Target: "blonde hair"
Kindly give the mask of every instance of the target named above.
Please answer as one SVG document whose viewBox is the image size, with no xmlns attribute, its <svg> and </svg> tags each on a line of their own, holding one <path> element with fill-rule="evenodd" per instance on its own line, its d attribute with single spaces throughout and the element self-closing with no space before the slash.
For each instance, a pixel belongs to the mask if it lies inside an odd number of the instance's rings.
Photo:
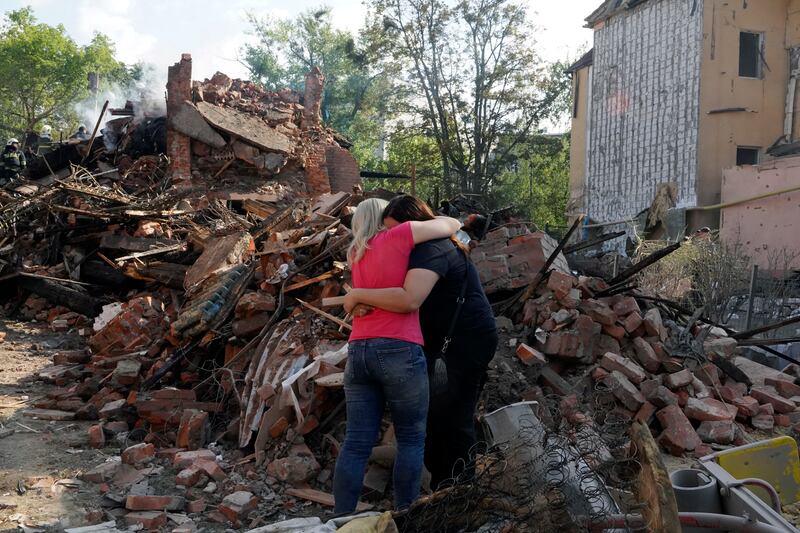
<svg viewBox="0 0 800 533">
<path fill-rule="evenodd" d="M 352 228 L 353 240 L 348 251 L 348 258 L 352 264 L 360 260 L 368 248 L 368 241 L 383 229 L 383 211 L 388 204 L 387 201 L 377 198 L 371 198 L 363 201 L 359 204 L 352 218 Z"/>
</svg>

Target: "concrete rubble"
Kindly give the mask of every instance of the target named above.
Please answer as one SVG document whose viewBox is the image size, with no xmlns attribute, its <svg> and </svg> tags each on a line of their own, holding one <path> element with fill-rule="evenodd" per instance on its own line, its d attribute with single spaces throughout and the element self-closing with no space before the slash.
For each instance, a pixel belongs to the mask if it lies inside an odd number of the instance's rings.
<svg viewBox="0 0 800 533">
<path fill-rule="evenodd" d="M 349 281 L 344 252 L 350 238 L 347 221 L 364 194 L 347 141 L 320 124 L 318 114 L 323 78 L 317 69 L 309 73 L 306 93 L 265 91 L 254 84 L 219 74 L 202 82 L 191 82 L 191 58 L 185 55 L 170 71 L 168 112 L 161 132 L 164 155 L 131 150 L 133 132 L 143 131 L 133 115 L 114 120 L 107 127 L 109 149 L 50 185 L 41 185 L 36 196 L 14 200 L 15 213 L 28 213 L 12 223 L 6 203 L 0 217 L 8 241 L 0 274 L 16 274 L 24 293 L 7 307 L 27 319 L 48 322 L 55 331 L 76 330 L 86 338 L 87 349 L 59 352 L 38 377 L 56 386 L 46 398 L 35 401 L 26 414 L 46 420 L 92 420 L 86 447 L 107 450 L 113 457 L 78 476 L 102 494 L 106 513 L 96 521 L 154 530 L 193 531 L 197 524 L 210 521 L 245 530 L 267 525 L 278 513 L 287 518 L 310 502 L 331 507 L 332 471 L 344 434 L 343 374 L 349 325 L 340 308 L 324 307 L 324 299 L 343 295 Z M 564 419 L 586 421 L 593 396 L 598 390 L 614 397 L 614 416 L 628 424 L 637 419 L 649 426 L 667 453 L 701 456 L 716 446 L 744 444 L 750 428 L 800 427 L 800 391 L 793 368 L 781 373 L 762 367 L 757 377 L 728 332 L 692 319 L 636 290 L 610 295 L 607 280 L 573 274 L 555 239 L 513 222 L 489 231 L 471 253 L 487 292 L 496 301 L 523 290 L 530 297 L 507 308 L 498 322 L 516 357 L 497 357 L 490 371 L 486 406 L 558 396 Z M 393 431 L 387 420 L 366 476 L 373 496 L 360 509 L 392 507 L 386 484 L 392 463 Z"/>
</svg>

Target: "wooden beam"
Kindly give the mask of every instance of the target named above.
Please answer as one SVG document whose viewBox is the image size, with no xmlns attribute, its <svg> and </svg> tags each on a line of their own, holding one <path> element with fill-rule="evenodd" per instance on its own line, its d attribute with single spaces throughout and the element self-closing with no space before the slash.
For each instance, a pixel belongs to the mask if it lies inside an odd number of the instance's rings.
<svg viewBox="0 0 800 533">
<path fill-rule="evenodd" d="M 303 301 L 304 300 L 296 299 L 302 306 L 319 315 L 329 320 L 350 331 L 352 331 L 352 326 L 344 321 Z"/>
</svg>

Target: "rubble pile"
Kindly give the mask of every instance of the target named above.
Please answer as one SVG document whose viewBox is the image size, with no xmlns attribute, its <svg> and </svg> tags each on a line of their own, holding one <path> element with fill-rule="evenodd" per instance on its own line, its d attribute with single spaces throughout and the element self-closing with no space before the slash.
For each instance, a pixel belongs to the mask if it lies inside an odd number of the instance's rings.
<svg viewBox="0 0 800 533">
<path fill-rule="evenodd" d="M 169 71 L 167 118 L 141 122 L 130 112 L 106 128 L 109 141 L 82 164 L 52 169 L 57 179 L 37 182 L 0 205 L 0 276 L 15 283 L 5 314 L 49 323 L 55 331 L 77 331 L 87 339 L 86 350 L 60 351 L 38 377 L 56 386 L 47 397 L 36 401 L 25 414 L 44 420 L 93 420 L 86 442 L 96 449 L 119 449 L 120 453 L 80 476 L 102 492 L 108 515 L 154 531 L 173 521 L 180 531 L 191 531 L 203 520 L 249 529 L 303 510 L 311 502 L 330 508 L 333 466 L 344 436 L 344 373 L 349 317 L 325 300 L 345 294 L 349 283 L 345 252 L 351 238 L 347 223 L 355 207 L 366 195 L 358 185 L 358 169 L 345 140 L 318 122 L 323 77 L 316 68 L 308 74 L 305 93 L 271 92 L 219 73 L 205 82 L 191 82 L 191 59 L 186 56 Z M 509 316 L 497 320 L 510 333 L 517 362 L 496 357 L 484 395 L 486 412 L 524 399 L 557 406 L 558 417 L 577 427 L 572 439 L 577 447 L 587 432 L 614 436 L 615 447 L 600 454 L 609 458 L 625 447 L 618 438 L 635 419 L 649 425 L 668 452 L 706 454 L 712 446 L 744 443 L 746 426 L 764 430 L 800 424 L 800 389 L 793 376 L 764 368 L 738 355 L 737 341 L 723 329 L 704 324 L 649 295 L 622 289 L 599 278 L 573 275 L 562 252 L 563 244 L 513 221 L 488 231 L 491 215 L 484 226 L 472 228 L 483 237 L 471 253 L 487 292 Z M 387 419 L 364 479 L 370 506 L 392 507 L 388 488 L 394 453 L 394 431 Z"/>
<path fill-rule="evenodd" d="M 738 342 L 724 328 L 702 323 L 667 305 L 660 299 L 635 290 L 608 296 L 610 286 L 604 279 L 571 275 L 552 269 L 515 317 L 519 319 L 522 338 L 512 337 L 518 359 L 527 370 L 509 390 L 529 400 L 544 401 L 551 393 L 562 399 L 562 414 L 567 418 L 591 416 L 594 398 L 600 393 L 613 395 L 616 401 L 615 416 L 631 422 L 637 420 L 651 427 L 662 447 L 671 454 L 680 456 L 688 451 L 700 456 L 710 453 L 714 447 L 749 443 L 747 429 L 800 428 L 800 386 L 796 385 L 797 367 L 791 366 L 782 372 L 761 365 L 742 356 Z M 489 408 L 517 399 L 504 394 Z M 492 372 L 513 375 L 506 363 Z M 600 426 L 606 421 L 596 420 L 595 425 Z"/>
</svg>

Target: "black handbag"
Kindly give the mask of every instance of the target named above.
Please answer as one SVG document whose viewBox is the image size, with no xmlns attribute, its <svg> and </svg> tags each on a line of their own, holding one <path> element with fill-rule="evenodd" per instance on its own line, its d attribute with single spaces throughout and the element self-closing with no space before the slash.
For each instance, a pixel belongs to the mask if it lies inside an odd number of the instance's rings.
<svg viewBox="0 0 800 533">
<path fill-rule="evenodd" d="M 464 256 L 465 266 L 465 272 L 459 295 L 456 301 L 456 306 L 446 335 L 439 353 L 436 356 L 432 373 L 429 377 L 431 396 L 439 396 L 445 394 L 448 388 L 448 380 L 446 354 L 453 336 L 460 312 L 465 301 L 465 297 L 469 273 L 469 260 L 465 253 L 459 249 Z"/>
</svg>

